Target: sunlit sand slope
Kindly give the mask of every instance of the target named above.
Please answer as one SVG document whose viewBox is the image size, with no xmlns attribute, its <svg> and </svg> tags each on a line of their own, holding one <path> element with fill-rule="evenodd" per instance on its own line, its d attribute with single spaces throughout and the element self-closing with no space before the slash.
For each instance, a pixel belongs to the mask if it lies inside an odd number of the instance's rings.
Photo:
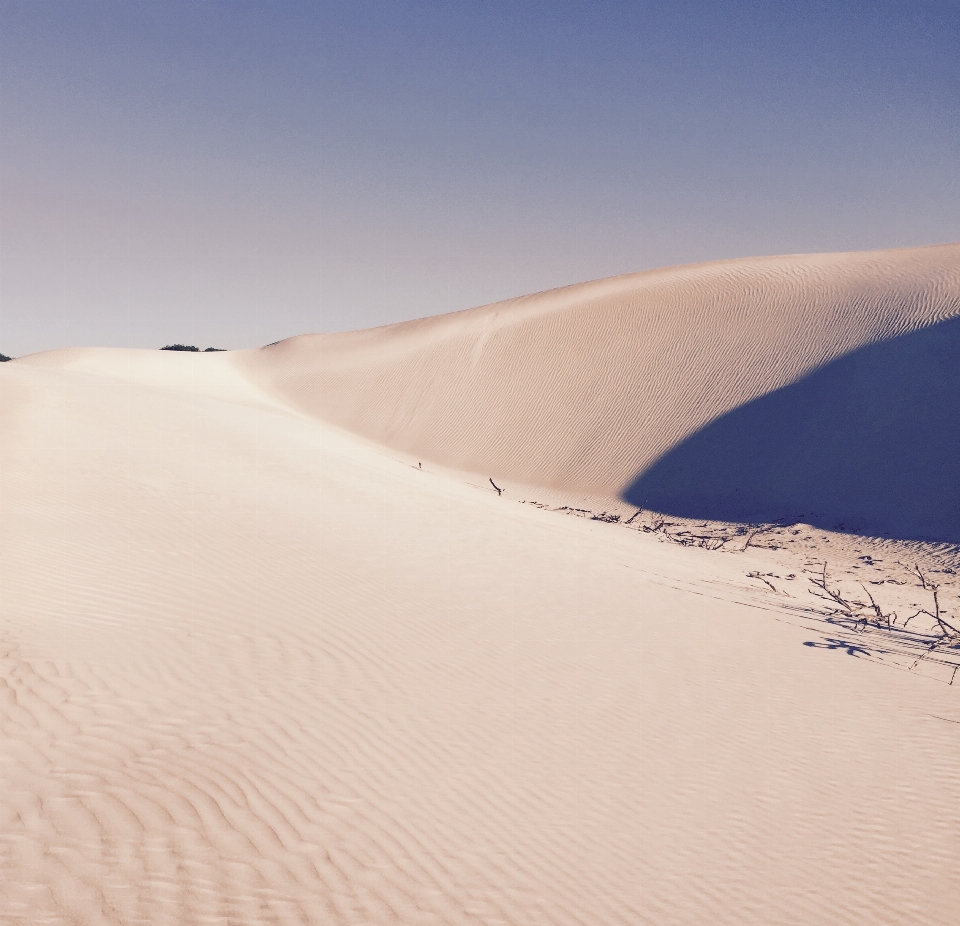
<svg viewBox="0 0 960 926">
<path fill-rule="evenodd" d="M 907 250 L 737 260 L 634 274 L 560 289 L 463 312 L 366 331 L 294 338 L 272 347 L 275 365 L 261 368 L 263 382 L 296 406 L 379 442 L 443 464 L 533 484 L 619 495 L 666 452 L 719 416 L 777 389 L 858 348 L 960 315 L 960 244 Z"/>
<path fill-rule="evenodd" d="M 517 924 L 955 924 L 960 906 L 960 708 L 954 687 L 848 655 L 781 607 L 784 597 L 748 589 L 752 558 L 660 544 L 651 536 L 541 510 L 411 467 L 257 391 L 244 375 L 245 364 L 271 364 L 271 351 L 244 357 L 79 350 L 3 364 L 0 388 L 0 918 L 6 924 Z"/>
</svg>

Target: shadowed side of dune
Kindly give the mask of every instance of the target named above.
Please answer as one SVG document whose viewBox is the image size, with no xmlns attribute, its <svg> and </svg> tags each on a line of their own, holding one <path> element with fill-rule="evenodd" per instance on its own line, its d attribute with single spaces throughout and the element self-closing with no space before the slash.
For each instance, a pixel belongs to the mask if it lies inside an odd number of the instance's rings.
<svg viewBox="0 0 960 926">
<path fill-rule="evenodd" d="M 645 272 L 565 288 L 476 309 L 366 331 L 297 337 L 235 359 L 255 382 L 286 405 L 423 460 L 522 483 L 613 496 L 677 445 L 729 411 L 797 381 L 826 364 L 862 347 L 960 316 L 960 244 L 890 251 L 743 259 Z"/>
<path fill-rule="evenodd" d="M 767 522 L 787 518 L 830 529 L 840 528 L 870 535 L 960 543 L 960 319 L 953 319 L 923 330 L 863 347 L 782 388 L 724 414 L 664 454 L 626 489 L 623 497 L 635 504 L 678 516 L 744 522 Z"/>
</svg>

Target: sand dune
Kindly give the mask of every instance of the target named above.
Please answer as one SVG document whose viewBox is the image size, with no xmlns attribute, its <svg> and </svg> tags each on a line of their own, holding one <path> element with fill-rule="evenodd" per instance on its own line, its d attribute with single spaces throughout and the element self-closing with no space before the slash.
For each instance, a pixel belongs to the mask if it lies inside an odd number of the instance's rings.
<svg viewBox="0 0 960 926">
<path fill-rule="evenodd" d="M 361 332 L 295 338 L 272 347 L 271 365 L 261 365 L 261 382 L 302 409 L 384 444 L 446 465 L 528 483 L 629 497 L 663 511 L 678 503 L 696 516 L 788 516 L 810 511 L 809 492 L 797 490 L 799 511 L 786 510 L 795 499 L 773 499 L 743 511 L 731 505 L 707 512 L 673 484 L 659 493 L 660 478 L 636 481 L 670 450 L 721 416 L 800 379 L 850 352 L 960 315 L 960 244 L 907 250 L 738 260 L 641 273 L 557 290 L 473 310 Z M 843 421 L 821 422 L 831 430 L 810 433 L 815 421 L 796 428 L 790 454 L 801 440 L 824 446 Z M 863 504 L 846 514 L 831 503 L 815 514 L 828 527 L 840 520 L 864 520 Z M 960 540 L 960 514 L 931 525 L 938 539 Z M 688 482 L 709 478 L 711 462 L 685 459 Z M 929 504 L 902 520 L 909 534 L 929 512 Z M 853 401 L 873 384 L 857 383 L 841 401 Z M 918 392 L 905 381 L 911 400 L 897 407 L 917 406 Z M 903 526 L 878 517 L 878 532 Z M 862 485 L 876 474 L 859 472 L 850 480 Z M 882 498 L 886 485 L 876 485 L 873 495 Z M 953 445 L 937 447 L 936 453 L 952 453 Z M 877 466 L 882 471 L 898 465 L 896 460 Z M 953 431 L 950 417 L 940 433 Z"/>
<path fill-rule="evenodd" d="M 845 631 L 808 594 L 803 565 L 787 548 L 713 552 L 663 541 L 663 534 L 524 505 L 484 484 L 488 472 L 539 483 L 620 491 L 640 470 L 743 403 L 772 391 L 880 339 L 921 330 L 956 313 L 958 247 L 903 252 L 739 262 L 605 281 L 472 312 L 366 333 L 300 339 L 237 355 L 103 350 L 56 351 L 2 364 L 0 393 L 0 920 L 11 924 L 255 923 L 370 924 L 954 924 L 960 911 L 960 704 L 953 680 L 960 654 L 901 660 L 895 646 L 925 647 L 924 638 Z M 669 332 L 693 304 L 702 338 L 686 349 Z M 424 455 L 424 468 L 335 424 Z M 432 468 L 429 454 L 485 475 L 458 479 Z M 926 601 L 899 579 L 874 591 Z M 757 330 L 772 305 L 779 324 Z"/>
<path fill-rule="evenodd" d="M 665 453 L 623 493 L 632 502 L 679 515 L 741 522 L 768 522 L 778 519 L 800 520 L 826 528 L 841 528 L 878 536 L 960 543 L 960 319 L 954 318 L 912 333 L 867 345 L 786 386 L 724 414 Z"/>
</svg>

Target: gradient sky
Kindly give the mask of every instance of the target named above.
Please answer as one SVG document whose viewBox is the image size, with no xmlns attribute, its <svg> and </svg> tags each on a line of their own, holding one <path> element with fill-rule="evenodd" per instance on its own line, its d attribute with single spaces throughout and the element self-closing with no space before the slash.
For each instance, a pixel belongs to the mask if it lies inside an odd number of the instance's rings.
<svg viewBox="0 0 960 926">
<path fill-rule="evenodd" d="M 158 347 L 174 341 L 231 348 L 255 346 L 299 333 L 351 329 L 464 308 L 551 287 L 663 265 L 750 255 L 895 247 L 960 240 L 960 2 L 652 2 L 473 0 L 455 2 L 239 0 L 0 0 L 0 351 L 14 355 L 71 345 Z"/>
</svg>

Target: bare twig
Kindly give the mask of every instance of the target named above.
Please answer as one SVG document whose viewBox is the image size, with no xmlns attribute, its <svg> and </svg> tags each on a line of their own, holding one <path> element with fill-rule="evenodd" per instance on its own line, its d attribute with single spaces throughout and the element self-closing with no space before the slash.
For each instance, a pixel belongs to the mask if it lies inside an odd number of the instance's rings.
<svg viewBox="0 0 960 926">
<path fill-rule="evenodd" d="M 937 624 L 942 636 L 942 641 L 960 642 L 960 628 L 951 623 L 941 611 L 938 594 L 939 585 L 928 583 L 926 587 L 933 593 L 934 607 L 933 613 L 926 609 L 921 609 L 915 614 L 911 618 L 924 614 L 933 619 Z"/>
<path fill-rule="evenodd" d="M 848 600 L 843 597 L 839 589 L 831 589 L 828 584 L 827 564 L 825 560 L 820 578 L 810 578 L 809 581 L 814 585 L 816 590 L 811 590 L 811 594 L 832 604 L 834 613 L 855 621 L 856 625 L 865 624 L 866 620 L 860 612 L 867 606 L 863 603 L 855 600 Z"/>
<path fill-rule="evenodd" d="M 897 617 L 896 612 L 892 612 L 885 614 L 876 602 L 871 593 L 861 581 L 861 586 L 869 598 L 871 607 L 874 613 L 876 626 L 884 626 L 889 629 L 896 624 Z"/>
<path fill-rule="evenodd" d="M 903 626 L 906 627 L 909 621 L 923 614 L 929 617 L 935 621 L 941 634 L 941 639 L 933 645 L 933 649 L 944 643 L 960 643 L 960 627 L 956 626 L 948 620 L 946 615 L 942 612 L 939 600 L 939 584 L 928 580 L 915 562 L 914 569 L 920 581 L 922 588 L 931 592 L 933 597 L 933 611 L 922 608 L 905 621 Z"/>
<path fill-rule="evenodd" d="M 502 495 L 503 490 L 495 484 L 492 478 L 488 478 L 490 483 L 497 492 L 498 496 Z"/>
<path fill-rule="evenodd" d="M 721 550 L 731 537 L 727 536 L 711 537 L 710 536 L 702 538 L 704 548 L 714 551 Z"/>
<path fill-rule="evenodd" d="M 757 571 L 747 573 L 747 577 L 752 578 L 758 579 L 766 584 L 770 589 L 776 593 L 778 593 L 778 591 L 774 585 L 765 577 Z"/>
</svg>

